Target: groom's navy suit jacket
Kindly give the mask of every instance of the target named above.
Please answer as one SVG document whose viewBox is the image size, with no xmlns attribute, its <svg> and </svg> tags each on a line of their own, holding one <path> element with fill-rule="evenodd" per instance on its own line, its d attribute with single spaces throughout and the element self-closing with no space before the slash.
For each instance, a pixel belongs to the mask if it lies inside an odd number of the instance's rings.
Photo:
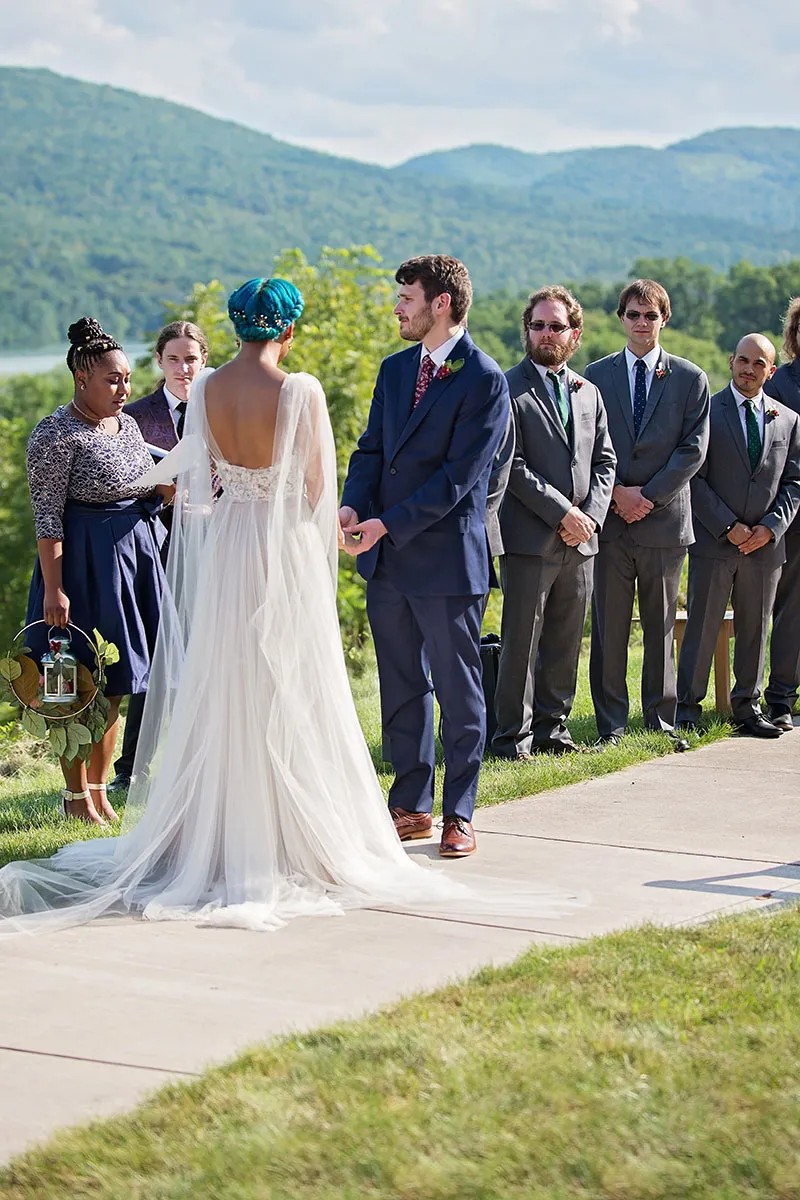
<svg viewBox="0 0 800 1200">
<path fill-rule="evenodd" d="M 389 532 L 374 548 L 358 557 L 359 571 L 367 581 L 374 575 L 380 554 L 384 576 L 403 594 L 420 596 L 484 594 L 490 586 L 485 524 L 487 493 L 492 464 L 507 430 L 510 406 L 507 382 L 498 365 L 475 346 L 466 331 L 449 356 L 450 363 L 463 359 L 463 367 L 443 379 L 434 377 L 415 410 L 412 406 L 422 349 L 416 345 L 384 359 L 376 383 L 367 426 L 352 456 L 341 502 L 355 510 L 360 520 L 379 516 Z"/>
</svg>

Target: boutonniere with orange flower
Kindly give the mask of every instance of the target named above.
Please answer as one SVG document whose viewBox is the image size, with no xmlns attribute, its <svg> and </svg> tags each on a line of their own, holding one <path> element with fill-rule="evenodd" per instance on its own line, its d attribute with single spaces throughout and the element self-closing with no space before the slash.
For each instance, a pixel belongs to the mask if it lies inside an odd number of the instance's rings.
<svg viewBox="0 0 800 1200">
<path fill-rule="evenodd" d="M 448 359 L 443 362 L 436 373 L 435 378 L 443 380 L 448 378 L 462 369 L 465 360 L 463 359 L 452 360 Z"/>
</svg>

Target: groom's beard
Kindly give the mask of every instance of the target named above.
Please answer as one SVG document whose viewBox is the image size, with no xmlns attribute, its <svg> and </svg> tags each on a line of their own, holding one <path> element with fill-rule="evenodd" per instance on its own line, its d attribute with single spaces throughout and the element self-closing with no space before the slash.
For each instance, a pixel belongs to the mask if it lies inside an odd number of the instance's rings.
<svg viewBox="0 0 800 1200">
<path fill-rule="evenodd" d="M 529 348 L 529 356 L 533 362 L 551 369 L 561 367 L 572 355 L 575 349 L 572 345 L 546 344 L 533 348 Z"/>
<path fill-rule="evenodd" d="M 399 333 L 401 338 L 408 341 L 421 342 L 434 325 L 435 321 L 432 311 L 433 307 L 429 306 L 414 317 L 408 319 L 399 325 Z"/>
</svg>

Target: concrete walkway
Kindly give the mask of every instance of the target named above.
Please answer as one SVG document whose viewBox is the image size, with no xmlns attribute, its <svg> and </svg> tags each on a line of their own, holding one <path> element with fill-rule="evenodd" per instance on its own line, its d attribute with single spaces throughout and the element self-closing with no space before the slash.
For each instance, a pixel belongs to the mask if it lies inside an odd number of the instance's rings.
<svg viewBox="0 0 800 1200">
<path fill-rule="evenodd" d="M 129 1108 L 166 1081 L 189 1078 L 260 1040 L 360 1015 L 417 990 L 433 988 L 484 965 L 507 963 L 532 943 L 563 944 L 648 921 L 674 926 L 796 898 L 800 887 L 800 830 L 800 729 L 774 743 L 731 739 L 535 797 L 477 812 L 479 855 L 444 867 L 464 878 L 488 876 L 541 881 L 545 888 L 579 889 L 589 903 L 563 917 L 546 921 L 418 916 L 402 911 L 361 911 L 340 919 L 302 919 L 273 935 L 113 919 L 49 936 L 9 939 L 0 943 L 0 1154 L 4 1160 L 58 1128 Z M 436 842 L 411 844 L 411 854 L 436 856 Z"/>
</svg>

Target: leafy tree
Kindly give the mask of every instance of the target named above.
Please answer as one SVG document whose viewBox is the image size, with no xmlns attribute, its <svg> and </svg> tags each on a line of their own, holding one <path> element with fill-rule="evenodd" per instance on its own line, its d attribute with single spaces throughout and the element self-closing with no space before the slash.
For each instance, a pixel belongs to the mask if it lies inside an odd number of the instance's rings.
<svg viewBox="0 0 800 1200">
<path fill-rule="evenodd" d="M 685 331 L 700 339 L 716 340 L 720 331 L 719 320 L 715 310 L 715 298 L 724 276 L 706 265 L 695 262 L 684 256 L 673 258 L 636 258 L 629 273 L 630 279 L 641 278 L 655 279 L 665 287 L 670 297 L 672 313 L 670 324 L 671 328 Z"/>
</svg>

